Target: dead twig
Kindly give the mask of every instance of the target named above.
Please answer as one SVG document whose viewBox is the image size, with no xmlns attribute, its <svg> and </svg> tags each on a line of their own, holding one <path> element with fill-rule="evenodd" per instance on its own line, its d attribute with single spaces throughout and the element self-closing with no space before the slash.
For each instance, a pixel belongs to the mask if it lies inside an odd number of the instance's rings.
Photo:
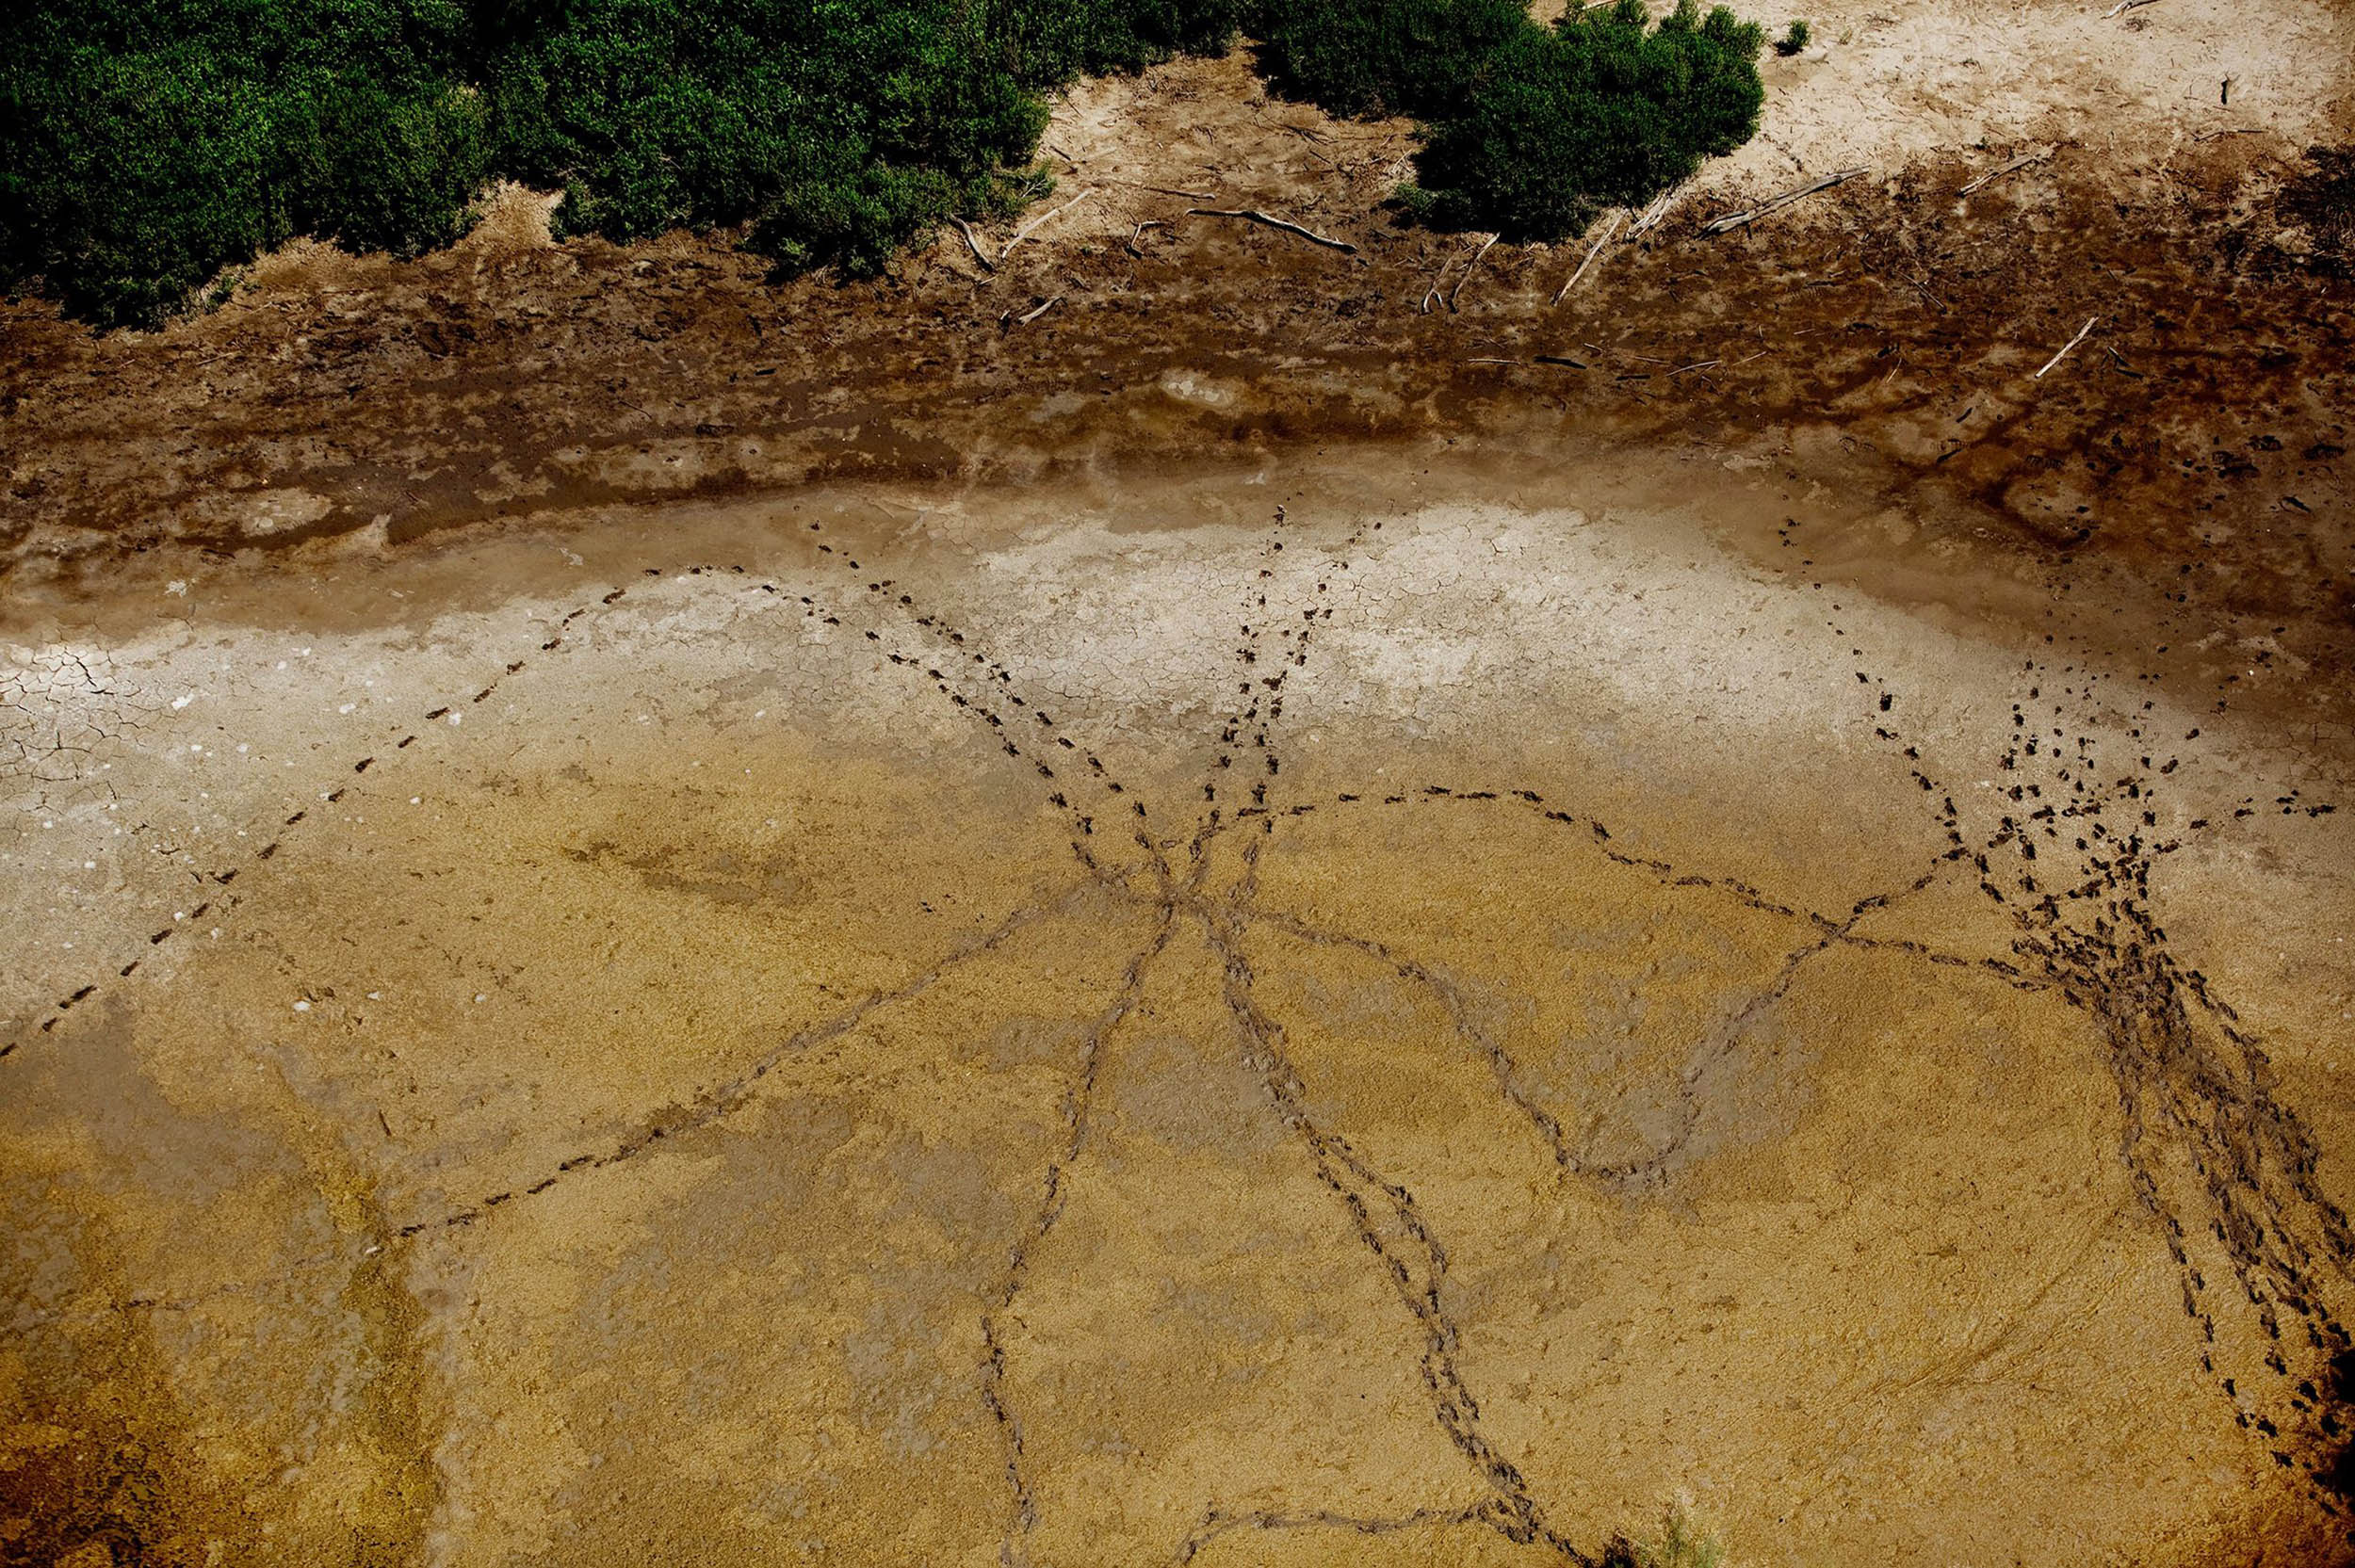
<svg viewBox="0 0 2355 1568">
<path fill-rule="evenodd" d="M 2049 152 L 2033 152 L 2016 156 L 2002 165 L 1973 179 L 1960 187 L 1957 196 L 1967 197 L 1989 184 L 2049 156 Z"/>
<path fill-rule="evenodd" d="M 1482 260 L 1500 236 L 1492 234 L 1474 252 L 1465 270 L 1446 299 L 1447 307 L 1452 314 L 1457 310 L 1456 302 L 1464 287 Z"/>
<path fill-rule="evenodd" d="M 1778 194 L 1752 209 L 1724 216 L 1705 225 L 1700 233 L 1706 235 L 1714 235 L 1741 228 L 1806 197 L 1836 186 L 1866 172 L 1865 169 L 1860 167 L 1831 172 L 1795 189 Z"/>
<path fill-rule="evenodd" d="M 1058 207 L 1031 220 L 1016 231 L 999 253 L 1001 264 L 1014 248 L 1048 222 L 1077 206 L 1094 195 L 1096 191 L 1092 187 Z"/>
<path fill-rule="evenodd" d="M 963 236 L 977 262 L 987 271 L 995 272 L 997 264 L 985 252 L 974 232 L 966 221 L 960 218 L 953 218 L 952 221 Z"/>
<path fill-rule="evenodd" d="M 1276 218 L 1256 209 L 1214 209 L 1195 207 L 1188 209 L 1189 216 L 1201 216 L 1251 221 L 1294 234 L 1319 246 L 1353 255 L 1358 249 L 1355 244 L 1319 234 L 1302 225 Z"/>
<path fill-rule="evenodd" d="M 1550 302 L 1550 308 L 1558 305 L 1575 284 L 1582 279 L 1604 246 L 1616 231 L 1626 215 L 1623 209 L 1615 209 L 1609 221 L 1589 249 L 1579 266 L 1558 290 Z"/>
<path fill-rule="evenodd" d="M 1626 236 L 1631 242 L 1658 226 L 1665 218 L 1681 196 L 1684 187 L 1681 185 L 1671 187 L 1655 198 L 1631 224 Z"/>
<path fill-rule="evenodd" d="M 1026 326 L 1034 321 L 1062 301 L 1064 297 L 1058 296 L 1048 299 L 1026 314 L 1015 318 L 1015 324 Z"/>
<path fill-rule="evenodd" d="M 1672 378 L 1688 372 L 1715 367 L 1721 364 L 1721 360 L 1713 358 L 1682 366 L 1667 373 Z"/>
<path fill-rule="evenodd" d="M 2073 338 L 2061 348 L 2031 379 L 2040 379 L 2056 366 L 2088 335 L 2100 319 L 2097 315 L 2089 318 Z"/>
<path fill-rule="evenodd" d="M 2156 0 L 2121 0 L 2101 15 L 2101 21 L 2114 19 L 2126 11 L 2154 3 Z"/>
<path fill-rule="evenodd" d="M 1215 193 L 1188 190 L 1128 180 L 1113 178 L 1109 183 L 1124 185 L 1138 189 L 1196 201 L 1206 201 L 1215 199 Z"/>
</svg>

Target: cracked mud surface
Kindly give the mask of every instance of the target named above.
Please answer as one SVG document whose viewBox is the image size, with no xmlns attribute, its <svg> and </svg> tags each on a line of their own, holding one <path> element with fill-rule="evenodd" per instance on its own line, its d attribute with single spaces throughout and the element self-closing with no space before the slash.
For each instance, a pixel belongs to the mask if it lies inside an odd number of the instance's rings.
<svg viewBox="0 0 2355 1568">
<path fill-rule="evenodd" d="M 1389 228 L 1376 206 L 1405 141 L 1256 97 L 1238 60 L 1077 91 L 1048 137 L 1095 200 L 984 279 L 953 238 L 879 288 L 772 287 L 718 241 L 551 247 L 521 197 L 458 250 L 404 267 L 297 249 L 226 311 L 154 336 L 92 340 L 9 304 L 0 700 L 0 1563 L 1588 1563 L 1682 1496 L 1746 1564 L 2347 1561 L 2352 1014 L 2347 289 L 2292 265 L 2272 199 L 2305 145 L 2346 136 L 2345 16 L 2293 5 L 2265 39 L 2200 0 L 2114 18 L 1958 8 L 1826 12 L 1830 57 L 1775 64 L 1766 135 L 1550 313 L 1570 250 L 1513 251 Z M 1877 175 L 1726 241 L 1697 223 L 1814 169 L 1874 160 Z M 1355 260 L 1172 215 L 1195 189 L 1355 236 Z M 2095 309 L 2103 324 L 2064 373 L 2030 374 Z M 1964 201 L 1966 178 L 2047 146 L 2052 154 Z"/>
</svg>

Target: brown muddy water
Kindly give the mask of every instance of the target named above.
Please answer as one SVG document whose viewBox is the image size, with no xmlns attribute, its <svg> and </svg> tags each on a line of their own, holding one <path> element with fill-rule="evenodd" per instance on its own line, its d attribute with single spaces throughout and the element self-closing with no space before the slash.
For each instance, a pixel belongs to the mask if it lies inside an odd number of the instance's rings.
<svg viewBox="0 0 2355 1568">
<path fill-rule="evenodd" d="M 2340 1550 L 2347 1227 L 2349 842 L 2325 756 L 2262 712 L 2217 714 L 2127 646 L 2043 632 L 2033 584 L 1963 570 L 1930 595 L 1902 519 L 1753 461 L 1454 455 L 1437 445 L 1249 455 L 1142 481 L 831 488 L 589 514 L 407 548 L 351 538 L 23 616 L 9 651 L 6 1060 L 0 1060 L 0 1560 L 11 1563 L 1495 1563 L 1587 1560 L 1682 1506 L 1748 1564 L 2316 1561 Z M 1879 578 L 1818 579 L 1814 540 L 1880 541 Z"/>
</svg>

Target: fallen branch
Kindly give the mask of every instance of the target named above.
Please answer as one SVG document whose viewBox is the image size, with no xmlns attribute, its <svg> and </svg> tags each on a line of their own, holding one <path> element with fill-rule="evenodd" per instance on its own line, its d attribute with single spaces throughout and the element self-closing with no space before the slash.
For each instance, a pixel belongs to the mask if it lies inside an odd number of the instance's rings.
<svg viewBox="0 0 2355 1568">
<path fill-rule="evenodd" d="M 1215 198 L 1215 193 L 1196 191 L 1165 186 L 1113 176 L 1097 176 L 1104 183 L 1122 186 L 1155 193 L 1181 197 L 1196 201 L 1208 201 Z"/>
<path fill-rule="evenodd" d="M 1421 301 L 1420 309 L 1421 314 L 1429 314 L 1435 302 L 1441 300 L 1443 287 L 1449 268 L 1453 264 L 1453 256 L 1443 258 L 1441 267 Z"/>
<path fill-rule="evenodd" d="M 1721 360 L 1713 358 L 1682 366 L 1669 372 L 1671 378 L 1692 371 L 1714 367 L 1721 364 Z"/>
<path fill-rule="evenodd" d="M 1096 191 L 1092 187 L 1060 206 L 1031 220 L 1017 231 L 1008 241 L 999 254 L 1001 263 L 1015 246 L 1044 225 L 1092 197 Z"/>
<path fill-rule="evenodd" d="M 1189 215 L 1248 220 L 1297 235 L 1322 247 L 1352 254 L 1356 252 L 1357 247 L 1352 243 L 1318 234 L 1301 225 L 1276 218 L 1256 209 L 1212 209 L 1196 207 L 1188 209 Z"/>
<path fill-rule="evenodd" d="M 2120 0 L 2120 3 L 2102 14 L 2101 20 L 2109 20 L 2115 18 L 2128 10 L 2156 2 L 2153 0 Z"/>
<path fill-rule="evenodd" d="M 1665 191 L 1644 209 L 1629 227 L 1627 237 L 1631 242 L 1658 226 L 1665 218 L 1685 188 L 1680 184 Z"/>
<path fill-rule="evenodd" d="M 1456 309 L 1456 300 L 1481 261 L 1501 236 L 1492 234 L 1475 251 L 1462 275 L 1446 299 L 1447 307 L 1453 314 Z"/>
<path fill-rule="evenodd" d="M 1140 247 L 1141 236 L 1147 229 L 1170 227 L 1164 220 L 1143 220 L 1135 224 L 1129 240 L 1124 243 L 1124 250 L 1132 256 L 1140 260 L 1144 259 L 1144 253 Z"/>
<path fill-rule="evenodd" d="M 1966 197 L 1994 181 L 2018 170 L 2049 155 L 2049 152 L 2037 152 L 2019 155 L 2002 165 L 1976 177 L 1961 186 L 1957 194 Z"/>
<path fill-rule="evenodd" d="M 1625 218 L 1624 209 L 1615 209 L 1610 220 L 1600 236 L 1596 239 L 1580 265 L 1558 290 L 1550 302 L 1550 308 L 1558 305 L 1575 284 L 1581 280 Z"/>
<path fill-rule="evenodd" d="M 1582 362 L 1564 356 L 1540 354 L 1534 357 L 1535 364 L 1554 365 L 1584 370 L 1587 366 Z"/>
<path fill-rule="evenodd" d="M 1028 313 L 1015 318 L 1015 324 L 1027 326 L 1048 312 L 1062 301 L 1064 297 L 1058 296 L 1048 300 Z"/>
<path fill-rule="evenodd" d="M 2040 379 L 2056 366 L 2088 335 L 2100 319 L 2098 315 L 2088 319 L 2083 328 L 2038 371 L 2032 379 Z"/>
<path fill-rule="evenodd" d="M 1714 235 L 1740 228 L 1809 196 L 1836 186 L 1867 171 L 1861 167 L 1836 171 L 1820 177 L 1809 184 L 1771 198 L 1755 208 L 1724 216 L 1705 225 L 1700 233 L 1706 235 Z"/>
<path fill-rule="evenodd" d="M 953 218 L 952 221 L 963 235 L 977 262 L 986 270 L 995 272 L 997 264 L 987 255 L 970 226 L 962 218 Z"/>
</svg>

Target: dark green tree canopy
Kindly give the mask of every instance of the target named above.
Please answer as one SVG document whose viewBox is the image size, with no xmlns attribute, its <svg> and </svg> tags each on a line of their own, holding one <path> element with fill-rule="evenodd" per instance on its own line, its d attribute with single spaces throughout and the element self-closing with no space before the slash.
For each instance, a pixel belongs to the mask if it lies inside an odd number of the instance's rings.
<svg viewBox="0 0 2355 1568">
<path fill-rule="evenodd" d="M 783 267 L 869 272 L 950 216 L 1013 210 L 1040 188 L 1024 171 L 1047 120 L 1046 91 L 1082 73 L 1136 69 L 1177 53 L 1223 51 L 1240 27 L 1262 39 L 1260 63 L 1279 88 L 1345 114 L 1411 113 L 1428 127 L 1419 165 L 1422 208 L 1436 222 L 1500 228 L 1515 238 L 1554 237 L 1581 227 L 1599 203 L 1635 201 L 1748 137 L 1758 114 L 1757 29 L 1685 7 L 1651 27 L 1638 0 L 1543 29 L 1513 0 L 20 0 L 0 22 L 0 273 L 41 281 L 76 314 L 106 324 L 157 320 L 220 270 L 300 234 L 406 255 L 447 244 L 466 229 L 475 195 L 495 176 L 563 190 L 562 230 L 628 240 L 679 226 L 739 227 Z"/>
</svg>

